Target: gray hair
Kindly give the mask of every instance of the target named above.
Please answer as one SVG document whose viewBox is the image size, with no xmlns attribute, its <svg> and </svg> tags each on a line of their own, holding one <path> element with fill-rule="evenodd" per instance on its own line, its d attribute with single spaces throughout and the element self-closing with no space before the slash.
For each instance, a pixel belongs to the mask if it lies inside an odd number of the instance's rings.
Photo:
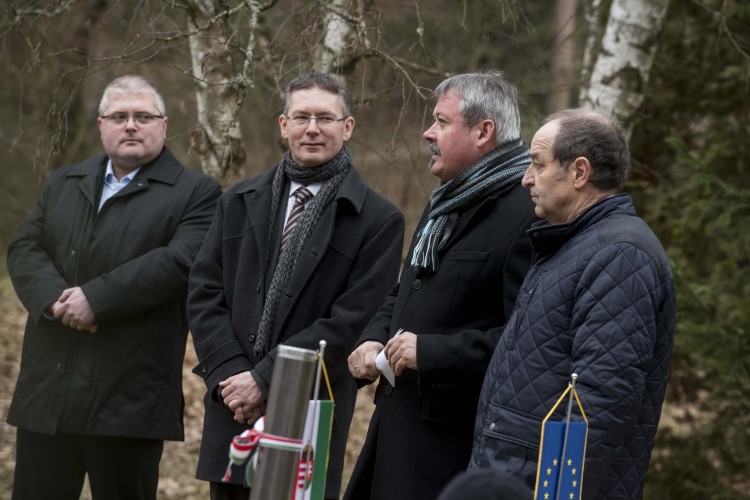
<svg viewBox="0 0 750 500">
<path fill-rule="evenodd" d="M 586 157 L 592 166 L 591 184 L 602 191 L 621 190 L 628 176 L 631 158 L 626 137 L 622 127 L 616 118 L 599 113 L 589 109 L 578 108 L 556 112 L 545 119 L 545 123 L 556 121 L 559 126 L 552 150 L 555 159 L 559 160 L 561 168 L 567 169 L 576 158 Z"/>
<path fill-rule="evenodd" d="M 109 83 L 104 90 L 99 105 L 98 110 L 99 116 L 103 115 L 109 100 L 111 94 L 120 93 L 136 93 L 149 92 L 153 93 L 155 106 L 161 115 L 166 116 L 164 101 L 162 96 L 155 84 L 144 77 L 137 75 L 126 75 L 117 78 Z"/>
<path fill-rule="evenodd" d="M 469 128 L 486 119 L 493 121 L 495 128 L 495 142 L 497 147 L 508 141 L 520 138 L 520 114 L 518 109 L 517 94 L 516 88 L 505 80 L 501 71 L 491 70 L 486 72 L 462 74 L 453 76 L 440 83 L 433 93 L 434 97 L 438 99 L 451 89 L 460 97 L 459 110 L 464 119 L 465 128 Z"/>
<path fill-rule="evenodd" d="M 301 75 L 292 80 L 287 86 L 285 90 L 284 115 L 288 114 L 288 104 L 290 95 L 295 91 L 305 89 L 318 88 L 337 95 L 340 99 L 344 116 L 350 116 L 350 106 L 351 96 L 349 90 L 333 76 L 326 73 L 314 72 L 310 72 Z"/>
</svg>

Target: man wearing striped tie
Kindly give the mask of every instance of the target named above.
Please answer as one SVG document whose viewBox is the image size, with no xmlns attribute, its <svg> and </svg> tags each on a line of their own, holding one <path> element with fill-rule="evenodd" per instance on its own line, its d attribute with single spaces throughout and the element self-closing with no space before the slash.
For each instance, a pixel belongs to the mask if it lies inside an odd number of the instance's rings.
<svg viewBox="0 0 750 500">
<path fill-rule="evenodd" d="M 263 414 L 278 344 L 317 350 L 320 339 L 327 341 L 326 360 L 336 402 L 325 498 L 338 498 L 346 441 L 356 398 L 356 386 L 348 371 L 346 360 L 357 338 L 396 280 L 402 251 L 404 220 L 397 208 L 369 188 L 355 171 L 346 141 L 351 137 L 356 122 L 350 112 L 349 91 L 330 75 L 309 72 L 293 80 L 286 88 L 284 110 L 279 118 L 280 132 L 290 148 L 278 164 L 260 176 L 236 184 L 223 195 L 205 243 L 191 272 L 188 306 L 191 327 L 199 363 L 194 372 L 206 380 L 204 429 L 197 474 L 198 479 L 211 481 L 211 498 L 248 499 L 241 468 L 233 470 L 229 483 L 220 482 L 226 470 L 228 443 Z"/>
</svg>

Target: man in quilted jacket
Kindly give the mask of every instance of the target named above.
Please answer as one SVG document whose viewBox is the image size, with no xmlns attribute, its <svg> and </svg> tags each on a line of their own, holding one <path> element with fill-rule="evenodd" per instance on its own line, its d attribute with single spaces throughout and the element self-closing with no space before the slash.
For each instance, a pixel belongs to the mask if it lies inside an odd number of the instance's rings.
<svg viewBox="0 0 750 500">
<path fill-rule="evenodd" d="M 534 488 L 542 421 L 567 385 L 572 373 L 578 373 L 577 388 L 589 425 L 583 480 L 577 484 L 580 499 L 642 499 L 643 488 L 665 392 L 675 324 L 675 294 L 669 262 L 659 242 L 645 222 L 636 215 L 631 197 L 620 191 L 628 173 L 630 158 L 625 137 L 617 121 L 588 110 L 566 110 L 550 116 L 534 137 L 530 149 L 532 161 L 522 181 L 536 205 L 536 215 L 543 219 L 527 232 L 534 250 L 534 263 L 521 288 L 513 312 L 497 346 L 485 378 L 479 402 L 470 468 L 489 467 L 510 471 Z M 564 418 L 564 409 L 551 416 L 552 421 Z"/>
</svg>

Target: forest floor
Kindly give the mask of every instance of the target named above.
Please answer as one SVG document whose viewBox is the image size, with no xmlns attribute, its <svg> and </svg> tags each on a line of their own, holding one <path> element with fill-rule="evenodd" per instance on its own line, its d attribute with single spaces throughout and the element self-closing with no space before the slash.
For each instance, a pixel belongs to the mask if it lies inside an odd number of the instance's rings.
<svg viewBox="0 0 750 500">
<path fill-rule="evenodd" d="M 185 442 L 166 442 L 161 464 L 158 498 L 162 499 L 203 500 L 209 497 L 207 483 L 194 478 L 202 431 L 203 417 L 203 405 L 202 400 L 205 390 L 202 379 L 192 374 L 191 369 L 197 362 L 190 337 L 183 367 L 183 389 L 185 397 Z M 7 424 L 5 420 L 18 373 L 26 314 L 6 276 L 0 284 L 0 498 L 10 498 L 15 462 L 15 428 Z M 369 420 L 374 407 L 372 400 L 374 386 L 360 390 L 348 444 L 343 483 L 347 484 L 352 468 L 363 442 Z M 90 494 L 86 485 L 81 499 L 90 499 Z"/>
</svg>

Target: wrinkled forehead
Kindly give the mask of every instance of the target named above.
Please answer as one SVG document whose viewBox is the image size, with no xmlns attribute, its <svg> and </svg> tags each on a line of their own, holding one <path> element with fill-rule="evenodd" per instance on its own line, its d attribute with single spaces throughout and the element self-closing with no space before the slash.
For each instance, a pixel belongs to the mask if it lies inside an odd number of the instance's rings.
<svg viewBox="0 0 750 500">
<path fill-rule="evenodd" d="M 545 124 L 536 132 L 531 142 L 529 149 L 529 153 L 535 161 L 541 158 L 545 158 L 552 155 L 552 153 L 556 137 L 559 130 L 559 124 L 556 120 Z"/>
</svg>

